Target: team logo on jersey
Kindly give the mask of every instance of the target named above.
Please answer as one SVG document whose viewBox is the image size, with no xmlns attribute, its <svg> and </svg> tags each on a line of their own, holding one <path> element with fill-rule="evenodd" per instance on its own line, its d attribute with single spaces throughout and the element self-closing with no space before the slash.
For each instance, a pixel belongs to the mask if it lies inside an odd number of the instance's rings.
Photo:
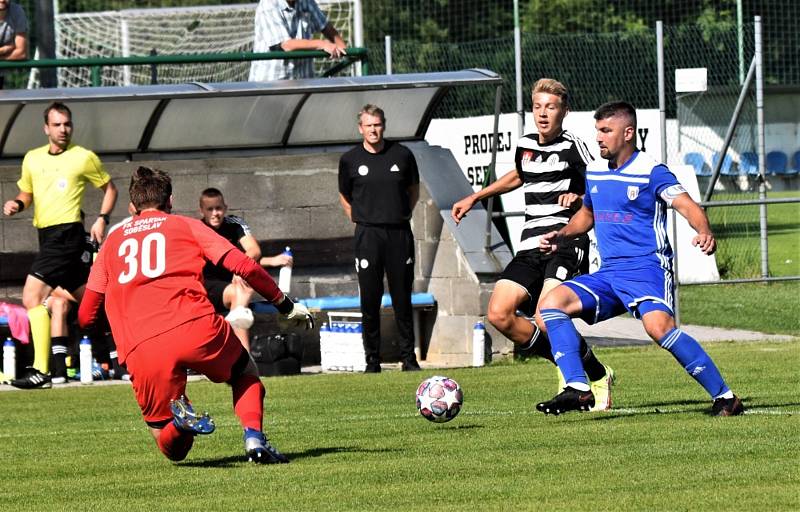
<svg viewBox="0 0 800 512">
<path fill-rule="evenodd" d="M 559 155 L 554 153 L 550 155 L 547 159 L 548 166 L 549 165 L 553 167 L 557 166 L 560 162 Z"/>
<path fill-rule="evenodd" d="M 400 171 L 399 167 L 395 164 L 390 168 L 390 172 L 398 172 Z"/>
<path fill-rule="evenodd" d="M 631 185 L 627 187 L 627 195 L 628 199 L 632 201 L 635 200 L 638 196 L 639 192 L 639 188 Z"/>
<path fill-rule="evenodd" d="M 526 164 L 530 162 L 534 155 L 532 151 L 523 151 L 522 155 L 521 160 L 523 164 Z"/>
<path fill-rule="evenodd" d="M 367 166 L 366 165 L 362 165 L 358 167 L 358 171 L 359 175 L 364 176 L 365 176 L 368 174 L 369 170 Z"/>
<path fill-rule="evenodd" d="M 59 181 L 58 179 L 57 185 L 58 189 L 63 190 L 65 190 L 67 187 L 67 180 L 65 179 L 60 179 Z"/>
</svg>

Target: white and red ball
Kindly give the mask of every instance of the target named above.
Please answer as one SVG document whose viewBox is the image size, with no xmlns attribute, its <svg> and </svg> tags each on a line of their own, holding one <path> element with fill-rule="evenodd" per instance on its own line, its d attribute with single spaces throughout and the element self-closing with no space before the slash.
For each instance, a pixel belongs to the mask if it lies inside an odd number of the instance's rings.
<svg viewBox="0 0 800 512">
<path fill-rule="evenodd" d="M 443 376 L 433 376 L 423 381 L 418 387 L 416 393 L 416 405 L 419 412 L 423 417 L 430 421 L 439 423 L 448 422 L 457 416 L 463 404 L 463 392 L 459 384 L 453 379 Z"/>
</svg>

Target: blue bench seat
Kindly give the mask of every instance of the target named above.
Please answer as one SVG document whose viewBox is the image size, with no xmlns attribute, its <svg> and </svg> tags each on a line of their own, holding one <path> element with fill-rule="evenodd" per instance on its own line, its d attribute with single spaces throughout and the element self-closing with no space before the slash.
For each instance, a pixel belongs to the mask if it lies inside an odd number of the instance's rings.
<svg viewBox="0 0 800 512">
<path fill-rule="evenodd" d="M 327 297 L 320 297 L 300 299 L 298 300 L 312 311 L 323 311 L 353 309 L 357 310 L 360 309 L 360 298 L 357 296 L 329 296 Z M 431 293 L 413 293 L 411 297 L 412 305 L 415 308 L 431 307 L 435 305 L 435 299 Z M 254 313 L 278 313 L 273 305 L 266 301 L 259 301 L 249 304 Z M 381 307 L 388 308 L 392 306 L 392 301 L 389 293 L 382 295 Z"/>
</svg>

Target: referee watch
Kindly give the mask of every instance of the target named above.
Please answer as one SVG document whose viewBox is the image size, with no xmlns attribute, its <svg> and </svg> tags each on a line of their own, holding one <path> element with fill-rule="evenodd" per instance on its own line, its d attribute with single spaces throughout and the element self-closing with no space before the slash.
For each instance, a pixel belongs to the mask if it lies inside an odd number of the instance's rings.
<svg viewBox="0 0 800 512">
<path fill-rule="evenodd" d="M 103 219 L 107 225 L 110 224 L 110 218 L 109 214 L 105 213 L 100 213 L 98 217 Z"/>
</svg>

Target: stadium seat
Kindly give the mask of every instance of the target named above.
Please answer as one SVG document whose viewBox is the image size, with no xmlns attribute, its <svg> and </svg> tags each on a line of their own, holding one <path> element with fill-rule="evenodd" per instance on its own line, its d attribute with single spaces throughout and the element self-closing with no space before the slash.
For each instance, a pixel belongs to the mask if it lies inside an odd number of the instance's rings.
<svg viewBox="0 0 800 512">
<path fill-rule="evenodd" d="M 754 176 L 759 174 L 758 161 L 758 155 L 754 152 L 742 152 L 740 160 L 740 171 L 745 174 L 749 175 Z"/>
<path fill-rule="evenodd" d="M 723 160 L 722 165 L 720 170 L 720 174 L 729 176 L 734 175 L 738 175 L 738 172 L 734 172 L 733 160 L 730 155 L 726 154 Z M 714 168 L 716 168 L 719 158 L 719 153 L 715 152 L 712 156 L 712 167 L 711 165 L 712 173 Z"/>
<path fill-rule="evenodd" d="M 799 150 L 794 153 L 794 154 L 792 158 L 792 165 L 790 171 L 792 175 L 797 175 L 800 171 L 800 150 Z"/>
<path fill-rule="evenodd" d="M 693 167 L 694 171 L 697 176 L 706 176 L 710 175 L 710 171 L 707 166 L 704 158 L 702 154 L 695 152 L 690 152 L 684 155 L 684 163 Z"/>
<path fill-rule="evenodd" d="M 787 174 L 788 156 L 782 151 L 769 151 L 766 156 L 766 171 L 772 175 L 783 175 Z"/>
</svg>

